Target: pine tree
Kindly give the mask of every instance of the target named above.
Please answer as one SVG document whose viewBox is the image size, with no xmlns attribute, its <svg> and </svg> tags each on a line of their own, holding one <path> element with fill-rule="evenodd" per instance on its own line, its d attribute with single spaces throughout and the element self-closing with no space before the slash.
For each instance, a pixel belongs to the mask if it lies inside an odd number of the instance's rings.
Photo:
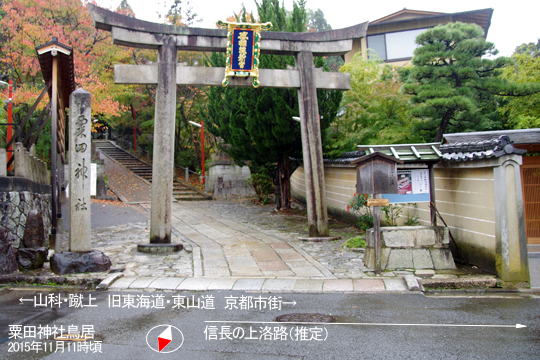
<svg viewBox="0 0 540 360">
<path fill-rule="evenodd" d="M 291 158 L 302 159 L 302 149 L 300 124 L 291 119 L 299 114 L 297 89 L 249 88 L 226 88 L 212 87 L 208 92 L 208 100 L 205 124 L 209 132 L 223 139 L 229 146 L 224 150 L 239 164 L 250 164 L 253 172 L 263 167 L 275 166 L 276 203 L 278 209 L 290 207 L 290 178 L 295 166 Z M 260 23 L 272 22 L 274 31 L 302 32 L 306 30 L 307 19 L 304 0 L 294 4 L 291 16 L 287 18 L 285 9 L 276 0 L 263 0 L 257 4 Z M 342 95 L 340 91 L 318 91 L 319 112 L 322 117 L 321 126 L 323 134 L 336 115 Z M 277 69 L 286 69 L 287 65 L 294 66 L 293 56 L 260 55 L 260 68 Z M 210 57 L 210 66 L 225 67 L 225 57 L 221 54 L 214 53 Z M 324 61 L 317 57 L 314 64 L 318 67 L 323 67 Z M 244 17 L 238 21 L 246 21 L 244 10 Z"/>
<path fill-rule="evenodd" d="M 416 43 L 420 46 L 415 50 L 412 62 L 414 66 L 410 73 L 411 83 L 404 85 L 402 89 L 407 94 L 413 95 L 411 101 L 417 105 L 413 113 L 423 119 L 422 130 L 435 135 L 434 141 L 440 141 L 446 131 L 464 131 L 485 129 L 491 127 L 489 114 L 495 114 L 496 96 L 525 96 L 540 90 L 537 84 L 519 84 L 508 81 L 499 77 L 502 70 L 513 62 L 510 58 L 504 57 L 489 59 L 483 56 L 497 54 L 494 44 L 485 40 L 483 30 L 478 25 L 456 22 L 431 28 L 417 36 Z"/>
</svg>

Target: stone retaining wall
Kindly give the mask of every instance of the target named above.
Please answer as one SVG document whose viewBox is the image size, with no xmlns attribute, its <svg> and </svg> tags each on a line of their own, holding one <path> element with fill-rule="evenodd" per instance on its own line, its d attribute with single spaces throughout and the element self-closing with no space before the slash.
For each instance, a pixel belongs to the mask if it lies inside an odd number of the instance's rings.
<svg viewBox="0 0 540 360">
<path fill-rule="evenodd" d="M 31 193 L 27 191 L 19 192 L 0 192 L 0 226 L 6 229 L 8 233 L 14 237 L 17 241 L 12 241 L 11 245 L 18 249 L 24 236 L 28 214 L 31 210 L 35 210 L 41 214 L 43 219 L 44 234 L 44 238 L 47 239 L 51 229 L 51 194 L 43 194 Z"/>
<path fill-rule="evenodd" d="M 448 227 L 414 226 L 410 227 L 381 227 L 381 270 L 398 269 L 433 269 L 437 270 L 450 269 L 454 269 L 455 265 L 450 248 Z M 364 260 L 365 265 L 369 268 L 375 269 L 374 229 L 367 230 L 367 245 Z"/>
</svg>

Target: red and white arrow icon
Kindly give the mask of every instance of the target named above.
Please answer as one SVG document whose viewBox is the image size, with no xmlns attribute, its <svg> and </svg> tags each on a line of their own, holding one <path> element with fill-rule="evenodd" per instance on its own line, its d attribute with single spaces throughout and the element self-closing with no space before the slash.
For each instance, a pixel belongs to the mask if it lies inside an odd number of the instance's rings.
<svg viewBox="0 0 540 360">
<path fill-rule="evenodd" d="M 172 340 L 172 333 L 171 326 L 168 326 L 158 337 L 158 349 L 160 353 Z"/>
</svg>

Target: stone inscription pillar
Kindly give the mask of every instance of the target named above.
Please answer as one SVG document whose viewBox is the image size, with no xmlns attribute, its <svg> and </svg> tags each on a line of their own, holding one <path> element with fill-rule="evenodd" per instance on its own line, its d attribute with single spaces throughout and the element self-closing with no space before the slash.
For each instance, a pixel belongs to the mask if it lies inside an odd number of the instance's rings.
<svg viewBox="0 0 540 360">
<path fill-rule="evenodd" d="M 152 192 L 150 238 L 150 244 L 171 244 L 171 229 L 172 225 L 171 218 L 173 181 L 174 175 L 174 143 L 176 103 L 176 84 L 177 50 L 174 37 L 164 35 L 164 44 L 158 48 L 158 81 L 156 99 L 154 125 L 153 164 L 152 183 Z"/>
<path fill-rule="evenodd" d="M 317 91 L 315 87 L 313 53 L 306 51 L 298 52 L 295 58 L 296 66 L 299 71 L 300 77 L 300 87 L 298 91 L 301 125 L 302 142 L 306 192 L 306 198 L 308 213 L 308 219 L 309 237 L 328 237 L 329 235 L 325 188 L 321 133 L 318 110 Z"/>
<path fill-rule="evenodd" d="M 494 168 L 494 177 L 496 228 L 496 266 L 497 274 L 503 281 L 515 283 L 526 283 L 530 282 L 530 276 L 528 262 L 527 245 L 527 241 L 523 203 L 523 195 L 520 174 L 521 156 L 517 155 L 508 155 L 500 158 L 501 165 Z"/>
<path fill-rule="evenodd" d="M 69 136 L 70 151 L 69 152 L 69 219 L 70 223 L 69 240 L 69 249 L 74 252 L 87 251 L 91 250 L 91 197 L 90 193 L 91 135 L 91 94 L 83 89 L 78 89 L 70 95 Z"/>
</svg>

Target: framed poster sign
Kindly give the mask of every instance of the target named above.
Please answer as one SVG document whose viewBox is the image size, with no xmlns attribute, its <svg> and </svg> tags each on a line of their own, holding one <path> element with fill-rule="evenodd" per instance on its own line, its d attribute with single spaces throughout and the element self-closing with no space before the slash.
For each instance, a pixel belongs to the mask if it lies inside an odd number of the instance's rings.
<svg viewBox="0 0 540 360">
<path fill-rule="evenodd" d="M 382 199 L 389 199 L 390 203 L 402 203 L 425 202 L 430 202 L 430 188 L 429 169 L 412 169 L 410 170 L 397 170 L 398 184 L 398 194 L 383 194 Z"/>
</svg>

